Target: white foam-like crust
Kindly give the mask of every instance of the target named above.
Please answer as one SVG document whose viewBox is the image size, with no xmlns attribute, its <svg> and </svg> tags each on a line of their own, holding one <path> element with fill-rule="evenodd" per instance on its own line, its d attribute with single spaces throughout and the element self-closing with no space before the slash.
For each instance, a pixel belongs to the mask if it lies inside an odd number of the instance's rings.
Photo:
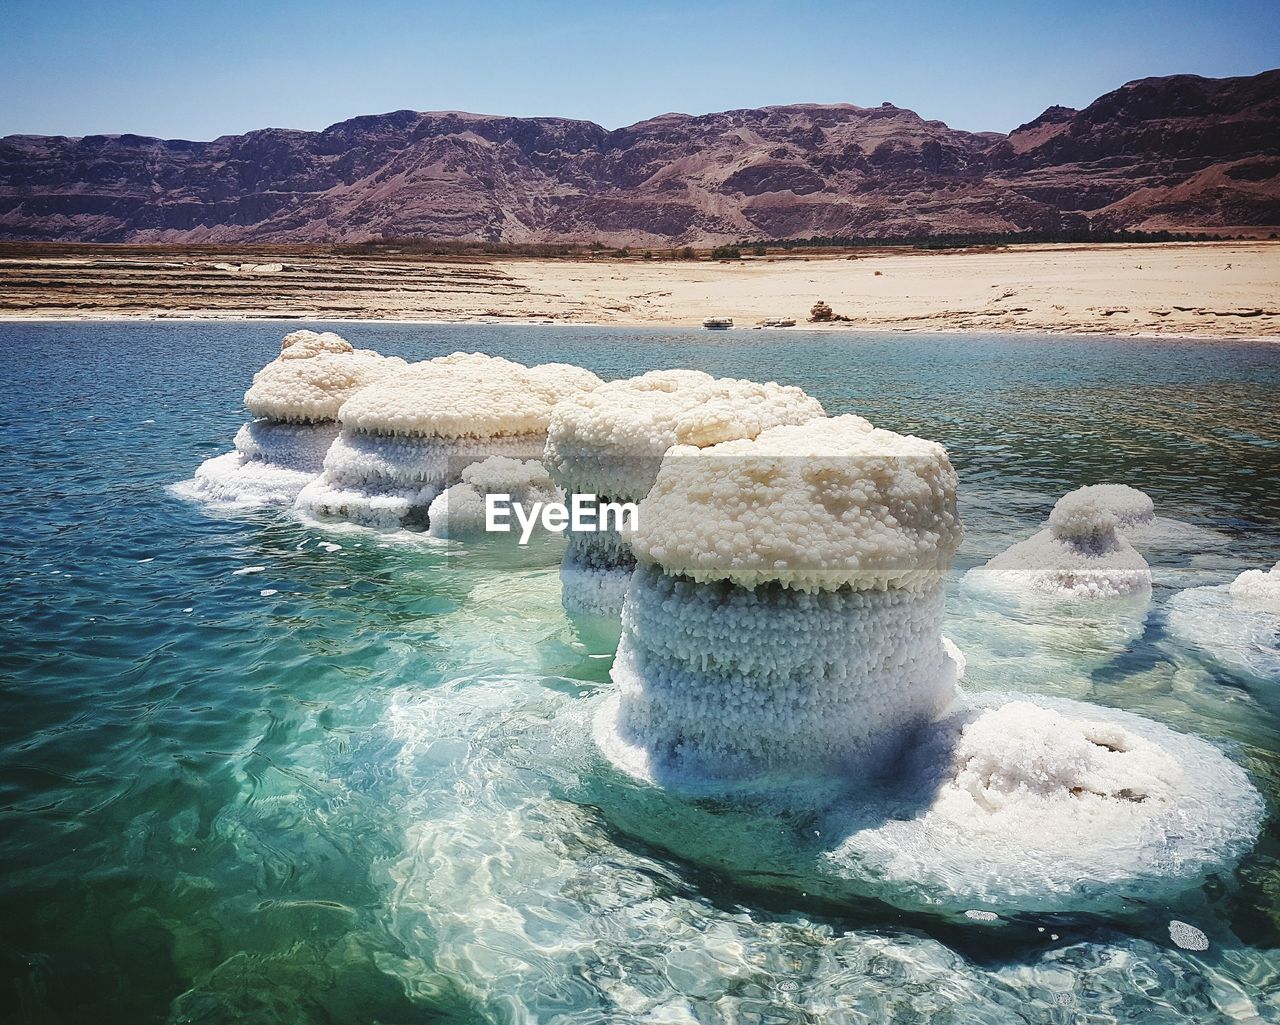
<svg viewBox="0 0 1280 1025">
<path fill-rule="evenodd" d="M 638 560 L 700 581 L 730 580 L 748 587 L 774 581 L 800 590 L 886 587 L 930 589 L 945 575 L 964 533 L 956 508 L 957 477 L 941 444 L 874 428 L 859 416 L 843 416 L 769 429 L 751 441 L 732 441 L 702 450 L 680 445 L 667 452 L 653 488 L 640 505 L 638 526 L 630 540 Z"/>
<path fill-rule="evenodd" d="M 469 465 L 497 455 L 519 460 L 536 459 L 542 444 L 542 435 L 470 439 L 371 436 L 344 430 L 333 443 L 325 456 L 324 473 L 298 496 L 297 511 L 317 519 L 338 518 L 381 529 L 427 526 L 430 504 L 444 489 L 458 482 Z"/>
<path fill-rule="evenodd" d="M 1237 600 L 1232 587 L 1225 585 L 1190 588 L 1179 592 L 1167 603 L 1166 616 L 1169 633 L 1183 644 L 1205 652 L 1221 665 L 1253 678 L 1280 683 L 1280 610 L 1272 611 L 1264 605 Z M 1273 687 L 1261 698 L 1275 702 Z"/>
<path fill-rule="evenodd" d="M 263 419 L 242 425 L 235 438 L 236 450 L 205 461 L 196 471 L 192 479 L 177 486 L 183 496 L 217 505 L 238 506 L 272 505 L 291 506 L 303 488 L 320 473 L 326 451 L 339 432 L 336 423 L 288 424 Z"/>
<path fill-rule="evenodd" d="M 327 451 L 338 435 L 336 423 L 294 424 L 262 419 L 243 424 L 235 436 L 235 447 L 245 458 L 309 472 L 314 476 L 321 472 Z"/>
<path fill-rule="evenodd" d="M 520 460 L 537 460 L 543 438 L 540 434 L 479 438 L 458 438 L 390 437 L 343 430 L 325 455 L 324 470 L 326 479 L 334 484 L 360 486 L 391 483 L 408 484 L 432 483 L 441 489 L 459 481 L 462 473 L 468 465 L 497 455 Z"/>
<path fill-rule="evenodd" d="M 1052 526 L 1017 544 L 966 574 L 966 583 L 1016 593 L 1022 592 L 1072 600 L 1111 599 L 1149 594 L 1151 589 L 1151 571 L 1144 559 L 1118 531 L 1114 515 L 1100 528 L 1096 520 L 1077 519 L 1074 512 L 1062 519 L 1063 533 Z"/>
<path fill-rule="evenodd" d="M 780 768 L 842 769 L 861 774 L 874 773 L 898 748 L 911 730 L 940 713 L 953 699 L 960 669 L 941 639 L 942 590 L 831 591 L 813 594 L 777 586 L 749 589 L 730 584 L 697 584 L 642 565 L 633 573 L 622 613 L 623 635 L 611 675 L 620 695 L 615 722 L 602 724 L 602 737 L 614 731 L 629 760 L 642 751 L 643 775 L 723 778 Z"/>
<path fill-rule="evenodd" d="M 1232 600 L 1248 608 L 1254 608 L 1280 615 L 1280 561 L 1268 571 L 1260 570 L 1247 570 L 1240 574 L 1230 585 L 1230 592 Z"/>
<path fill-rule="evenodd" d="M 265 505 L 290 506 L 306 485 L 315 479 L 315 473 L 286 467 L 256 459 L 247 459 L 237 450 L 208 459 L 198 467 L 192 479 L 175 485 L 174 490 L 183 497 L 217 506 L 248 507 Z"/>
<path fill-rule="evenodd" d="M 559 402 L 551 419 L 545 460 L 552 477 L 568 493 L 589 493 L 617 500 L 638 500 L 648 492 L 666 449 L 678 444 L 702 447 L 733 439 L 753 438 L 768 428 L 783 424 L 798 424 L 825 414 L 819 402 L 795 387 L 733 379 L 717 379 L 697 370 L 660 370 L 603 385 Z"/>
<path fill-rule="evenodd" d="M 1062 699 L 988 692 L 964 697 L 947 717 L 926 729 L 912 746 L 906 777 L 898 789 L 900 808 L 856 799 L 826 823 L 845 839 L 827 856 L 835 872 L 866 880 L 895 903 L 914 901 L 1025 910 L 1086 908 L 1130 887 L 1173 891 L 1237 857 L 1255 838 L 1263 804 L 1244 772 L 1209 743 L 1130 713 Z"/>
<path fill-rule="evenodd" d="M 1127 485 L 1119 484 L 1100 484 L 1081 487 L 1065 495 L 1055 504 L 1054 511 L 1067 512 L 1078 506 L 1083 506 L 1091 510 L 1101 509 L 1112 513 L 1122 528 L 1153 524 L 1155 519 L 1154 503 L 1146 493 Z"/>
<path fill-rule="evenodd" d="M 564 394 L 573 394 L 580 387 L 593 387 L 600 382 L 593 373 L 565 365 L 550 365 L 535 373 L 522 364 L 480 353 L 458 353 L 406 366 L 351 397 L 338 414 L 344 428 L 367 434 L 400 437 L 473 438 L 536 434 L 545 435 L 553 406 Z"/>
<path fill-rule="evenodd" d="M 633 570 L 633 566 L 602 567 L 583 564 L 566 558 L 562 563 L 560 573 L 562 588 L 561 594 L 563 607 L 572 614 L 600 617 L 616 621 L 620 616 Z"/>
<path fill-rule="evenodd" d="M 601 378 L 585 368 L 565 363 L 549 363 L 531 366 L 526 370 L 533 387 L 544 393 L 552 405 L 560 401 L 595 389 L 603 383 Z"/>
<path fill-rule="evenodd" d="M 347 353 L 355 351 L 351 343 L 341 336 L 333 332 L 320 333 L 305 329 L 289 333 L 282 338 L 280 359 L 307 359 L 322 352 Z"/>
<path fill-rule="evenodd" d="M 404 527 L 425 528 L 427 511 L 433 499 L 440 493 L 441 487 L 435 483 L 399 484 L 387 481 L 373 482 L 359 485 L 336 482 L 322 476 L 309 482 L 298 495 L 293 509 L 303 516 L 319 520 L 340 519 L 359 525 L 384 530 L 394 530 Z"/>
<path fill-rule="evenodd" d="M 522 460 L 501 456 L 491 456 L 463 469 L 459 483 L 450 486 L 433 500 L 428 510 L 429 532 L 433 537 L 455 538 L 486 533 L 486 495 L 503 493 L 532 511 L 533 503 L 561 502 L 563 496 L 550 479 L 543 464 L 537 459 Z M 520 529 L 517 523 L 512 523 L 512 531 Z"/>
<path fill-rule="evenodd" d="M 368 349 L 348 352 L 319 351 L 304 358 L 295 358 L 284 353 L 257 373 L 244 398 L 245 406 L 256 416 L 290 423 L 312 423 L 335 420 L 341 406 L 349 397 L 405 363 L 397 357 L 384 357 Z"/>
</svg>

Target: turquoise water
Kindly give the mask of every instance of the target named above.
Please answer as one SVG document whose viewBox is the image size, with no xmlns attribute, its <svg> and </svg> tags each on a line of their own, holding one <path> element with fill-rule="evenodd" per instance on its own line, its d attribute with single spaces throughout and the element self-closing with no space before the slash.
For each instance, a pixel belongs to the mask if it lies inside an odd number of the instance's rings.
<svg viewBox="0 0 1280 1025">
<path fill-rule="evenodd" d="M 1254 853 L 1170 906 L 1135 902 L 1113 915 L 1012 916 L 995 924 L 940 914 L 908 914 L 874 902 L 840 905 L 688 864 L 618 832 L 603 809 L 575 802 L 546 753 L 547 724 L 608 684 L 608 648 L 577 635 L 560 610 L 554 549 L 512 562 L 500 551 L 305 527 L 276 511 L 215 515 L 167 491 L 207 457 L 231 446 L 247 381 L 278 350 L 281 324 L 164 324 L 0 325 L 5 350 L 0 565 L 0 1020 L 21 1022 L 920 1021 L 972 1022 L 1263 1021 L 1280 1020 L 1280 701 L 1274 684 L 1226 670 L 1166 631 L 1163 607 L 1180 588 L 1216 584 L 1280 558 L 1280 346 L 1241 343 L 633 330 L 554 327 L 337 325 L 353 343 L 412 358 L 476 348 L 529 362 L 568 359 L 612 378 L 668 365 L 803 385 L 828 407 L 944 441 L 961 475 L 967 536 L 958 572 L 1033 531 L 1058 495 L 1083 483 L 1113 480 L 1144 488 L 1182 531 L 1149 555 L 1158 582 L 1152 608 L 1122 627 L 1000 618 L 956 591 L 947 628 L 969 655 L 971 685 L 1060 694 L 1136 711 L 1222 744 L 1266 796 L 1269 818 Z M 1211 941 L 1204 953 L 1180 949 L 1169 939 L 1170 920 L 1190 922 Z"/>
</svg>

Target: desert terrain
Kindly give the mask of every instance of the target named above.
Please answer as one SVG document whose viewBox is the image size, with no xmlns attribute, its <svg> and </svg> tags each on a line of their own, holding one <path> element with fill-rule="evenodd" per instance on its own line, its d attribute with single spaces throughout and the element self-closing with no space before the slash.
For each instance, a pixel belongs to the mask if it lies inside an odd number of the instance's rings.
<svg viewBox="0 0 1280 1025">
<path fill-rule="evenodd" d="M 766 318 L 793 318 L 803 327 L 815 302 L 823 299 L 840 319 L 824 328 L 1065 332 L 1280 338 L 1280 242 L 1226 241 L 1213 243 L 1022 246 L 960 251 L 880 250 L 835 254 L 749 256 L 739 261 L 674 261 L 602 256 L 565 259 L 501 257 L 433 258 L 384 251 L 366 254 L 315 247 L 208 248 L 29 245 L 0 246 L 0 318 L 82 318 L 363 319 L 442 321 L 508 321 L 698 326 L 706 316 L 732 317 L 736 327 L 749 327 Z"/>
</svg>

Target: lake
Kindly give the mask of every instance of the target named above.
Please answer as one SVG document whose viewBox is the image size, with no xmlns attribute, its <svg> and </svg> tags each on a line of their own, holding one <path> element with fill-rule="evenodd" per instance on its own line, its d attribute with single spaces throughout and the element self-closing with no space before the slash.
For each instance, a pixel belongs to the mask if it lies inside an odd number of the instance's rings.
<svg viewBox="0 0 1280 1025">
<path fill-rule="evenodd" d="M 1280 557 L 1280 345 L 1065 337 L 625 329 L 554 326 L 162 322 L 2 324 L 5 450 L 0 466 L 0 631 L 0 953 L 3 1021 L 204 1022 L 740 1021 L 1173 1022 L 1277 1020 L 1280 1010 L 1280 684 L 1227 669 L 1167 630 L 1166 605 L 1183 588 L 1221 584 Z M 277 510 L 213 513 L 169 491 L 204 459 L 231 447 L 249 380 L 294 326 L 335 329 L 357 345 L 412 359 L 476 349 L 526 362 L 573 361 L 611 378 L 672 366 L 803 386 L 828 409 L 944 442 L 959 473 L 967 534 L 955 575 L 1035 531 L 1058 496 L 1085 483 L 1131 483 L 1185 528 L 1178 543 L 1146 552 L 1157 584 L 1150 609 L 1124 636 L 1089 639 L 1016 621 L 995 627 L 954 587 L 947 628 L 969 657 L 969 687 L 1062 695 L 1134 711 L 1215 742 L 1248 771 L 1269 814 L 1254 852 L 1169 906 L 1136 901 L 1112 914 L 1014 915 L 996 925 L 955 915 L 908 913 L 870 900 L 849 905 L 708 870 L 635 840 L 562 787 L 542 736 L 563 710 L 607 688 L 610 652 L 581 638 L 561 610 L 555 558 L 505 559 L 495 550 L 303 525 Z M 1183 950 L 1171 937 L 1170 922 L 1186 922 L 1208 937 L 1208 951 Z"/>
</svg>

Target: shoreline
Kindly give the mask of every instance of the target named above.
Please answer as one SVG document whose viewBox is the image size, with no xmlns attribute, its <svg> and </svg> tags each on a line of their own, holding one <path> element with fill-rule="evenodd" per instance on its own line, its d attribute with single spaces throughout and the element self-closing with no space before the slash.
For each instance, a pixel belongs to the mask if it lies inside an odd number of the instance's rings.
<svg viewBox="0 0 1280 1025">
<path fill-rule="evenodd" d="M 1167 332 L 1107 331 L 1103 329 L 1070 329 L 1030 326 L 1024 328 L 948 327 L 920 327 L 889 324 L 798 324 L 789 328 L 737 327 L 709 332 L 700 325 L 644 322 L 534 320 L 515 318 L 485 319 L 396 318 L 386 317 L 343 317 L 326 314 L 277 316 L 268 314 L 121 314 L 13 315 L 0 313 L 0 324 L 120 324 L 135 323 L 274 324 L 302 326 L 313 324 L 485 327 L 498 326 L 553 328 L 558 327 L 598 329 L 677 330 L 695 331 L 716 338 L 742 333 L 783 335 L 802 332 L 830 334 L 834 336 L 876 334 L 944 336 L 981 336 L 1013 339 L 1035 337 L 1127 341 L 1280 344 L 1280 328 L 1273 334 L 1204 334 Z"/>
<path fill-rule="evenodd" d="M 269 263 L 219 260 L 219 254 L 174 247 L 90 256 L 50 247 L 16 256 L 0 253 L 0 322 L 242 321 L 439 324 L 581 325 L 699 329 L 705 317 L 731 317 L 740 331 L 772 316 L 795 319 L 794 331 L 1085 335 L 1120 338 L 1249 339 L 1280 340 L 1280 242 L 1254 241 L 1003 247 L 986 250 L 866 252 L 847 254 L 751 256 L 737 261 L 678 261 L 609 257 L 588 259 L 492 259 L 461 264 L 440 259 L 367 258 L 334 252 L 277 256 Z M 836 322 L 808 323 L 810 306 L 824 300 L 839 318 Z"/>
</svg>

